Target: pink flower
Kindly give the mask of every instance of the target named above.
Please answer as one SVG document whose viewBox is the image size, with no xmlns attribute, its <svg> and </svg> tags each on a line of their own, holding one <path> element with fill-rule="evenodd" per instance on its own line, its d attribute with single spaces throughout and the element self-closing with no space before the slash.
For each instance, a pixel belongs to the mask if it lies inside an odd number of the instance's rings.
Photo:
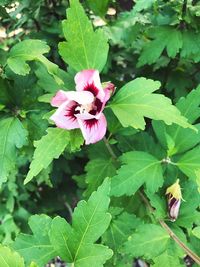
<svg viewBox="0 0 200 267">
<path fill-rule="evenodd" d="M 80 128 L 82 132 L 86 144 L 95 143 L 102 139 L 105 135 L 106 131 L 107 123 L 106 119 L 103 113 L 102 113 L 106 103 L 109 99 L 114 90 L 114 85 L 111 83 L 104 83 L 105 88 L 103 88 L 100 81 L 99 72 L 96 70 L 84 70 L 76 74 L 75 79 L 76 87 L 76 91 L 58 91 L 51 101 L 51 105 L 58 108 L 51 118 L 55 123 L 57 127 L 62 128 L 69 130 L 71 129 Z"/>
</svg>

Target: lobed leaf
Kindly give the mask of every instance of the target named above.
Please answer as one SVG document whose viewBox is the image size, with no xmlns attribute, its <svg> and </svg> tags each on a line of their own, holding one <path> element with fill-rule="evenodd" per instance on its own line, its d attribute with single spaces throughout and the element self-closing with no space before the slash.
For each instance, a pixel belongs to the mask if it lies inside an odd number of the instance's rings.
<svg viewBox="0 0 200 267">
<path fill-rule="evenodd" d="M 110 198 L 109 200 L 110 183 L 109 179 L 106 179 L 96 192 L 93 192 L 88 201 L 80 201 L 73 214 L 72 222 L 72 226 L 70 226 L 62 219 L 57 217 L 53 220 L 52 227 L 50 233 L 50 238 L 52 243 L 57 251 L 59 256 L 63 257 L 67 262 L 74 263 L 74 266 L 79 267 L 85 267 L 92 266 L 103 267 L 103 265 L 112 255 L 112 251 L 106 247 L 102 245 L 98 244 L 94 244 L 104 232 L 105 232 L 109 225 L 111 218 L 110 214 L 107 212 L 109 204 Z"/>
<path fill-rule="evenodd" d="M 163 95 L 159 94 L 151 94 L 155 91 L 159 89 L 160 85 L 159 81 L 155 81 L 148 79 L 142 78 L 138 78 L 128 83 L 120 89 L 113 99 L 113 100 L 110 106 L 113 111 L 123 126 L 126 127 L 131 126 L 135 128 L 144 130 L 145 124 L 144 117 L 150 118 L 154 120 L 163 120 L 166 124 L 170 124 L 174 123 L 179 125 L 185 128 L 190 128 L 196 130 L 196 128 L 188 123 L 186 118 L 182 116 L 180 112 L 176 107 L 172 105 L 171 100 Z"/>
<path fill-rule="evenodd" d="M 130 236 L 122 249 L 122 253 L 123 252 L 130 255 L 134 257 L 143 257 L 147 259 L 150 259 L 159 255 L 166 250 L 170 237 L 168 234 L 161 226 L 152 224 L 145 224 L 147 225 L 142 225 L 138 227 L 135 233 L 134 233 Z"/>
<path fill-rule="evenodd" d="M 77 71 L 88 69 L 96 69 L 101 71 L 105 65 L 107 60 L 108 48 L 108 41 L 104 34 L 103 30 L 99 29 L 94 32 L 91 21 L 87 17 L 82 6 L 78 0 L 70 0 L 70 7 L 67 11 L 67 20 L 63 20 L 63 31 L 67 42 L 63 42 L 59 43 L 59 52 L 62 57 L 67 64 L 71 67 Z"/>
<path fill-rule="evenodd" d="M 16 239 L 13 245 L 13 247 L 18 253 L 22 255 L 25 260 L 26 265 L 30 264 L 33 261 L 38 264 L 39 267 L 44 267 L 45 264 L 56 256 L 56 252 L 50 242 L 48 234 L 51 225 L 52 219 L 46 215 L 35 215 L 30 217 L 29 221 L 29 225 L 31 229 L 33 234 L 32 235 L 24 234 L 19 234 L 19 235 Z"/>
<path fill-rule="evenodd" d="M 112 177 L 111 182 L 111 195 L 117 196 L 128 195 L 132 195 L 145 183 L 148 191 L 152 193 L 156 192 L 161 185 L 162 187 L 163 181 L 163 176 L 162 171 L 161 162 L 150 154 L 145 152 L 137 151 L 129 152 L 123 154 L 121 158 L 123 165 L 118 171 L 116 176 Z"/>
<path fill-rule="evenodd" d="M 32 180 L 35 176 L 39 174 L 42 169 L 47 168 L 54 158 L 58 158 L 62 153 L 67 145 L 68 145 L 70 141 L 70 137 L 69 132 L 64 129 L 56 128 L 48 128 L 47 133 L 47 135 L 43 136 L 40 140 L 35 142 L 35 146 L 36 148 L 33 157 L 33 159 L 30 165 L 30 169 L 24 182 L 25 184 Z"/>
<path fill-rule="evenodd" d="M 59 84 L 63 84 L 63 82 L 57 75 L 57 73 L 59 69 L 57 65 L 51 62 L 45 57 L 44 58 L 43 54 L 48 53 L 50 49 L 48 45 L 44 41 L 31 39 L 27 39 L 18 43 L 14 46 L 12 48 L 10 51 L 9 56 L 7 60 L 7 63 L 11 70 L 17 74 L 25 76 L 26 75 L 30 72 L 30 67 L 27 63 L 27 61 L 31 61 L 35 60 L 40 62 L 45 66 L 47 70 L 54 78 L 57 82 Z"/>
<path fill-rule="evenodd" d="M 144 65 L 147 64 L 151 64 L 156 62 L 161 55 L 164 49 L 166 48 L 167 53 L 169 57 L 174 58 L 179 51 L 182 47 L 183 43 L 182 42 L 182 35 L 180 31 L 169 26 L 160 26 L 152 28 L 149 32 L 149 37 L 153 39 L 154 40 L 148 40 L 139 58 L 138 65 L 139 67 Z"/>
</svg>

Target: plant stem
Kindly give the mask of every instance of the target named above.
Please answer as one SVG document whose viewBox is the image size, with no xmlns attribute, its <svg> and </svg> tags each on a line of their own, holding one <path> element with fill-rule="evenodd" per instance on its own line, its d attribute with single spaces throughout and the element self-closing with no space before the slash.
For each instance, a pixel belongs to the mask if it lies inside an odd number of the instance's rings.
<svg viewBox="0 0 200 267">
<path fill-rule="evenodd" d="M 167 231 L 171 238 L 184 250 L 194 261 L 195 262 L 199 265 L 200 265 L 200 257 L 197 255 L 181 241 L 176 235 L 163 220 L 159 220 L 159 222 L 163 228 Z"/>
<path fill-rule="evenodd" d="M 115 153 L 109 143 L 107 139 L 106 138 L 105 136 L 103 139 L 107 149 L 111 156 L 114 161 L 117 161 L 117 157 Z"/>
<path fill-rule="evenodd" d="M 72 220 L 72 218 L 73 212 L 71 207 L 68 203 L 68 202 L 65 201 L 64 204 L 64 206 L 68 209 L 69 213 L 69 214 Z"/>
<path fill-rule="evenodd" d="M 163 220 L 158 220 L 160 224 L 168 233 L 171 238 L 186 252 L 186 254 L 190 256 L 194 261 L 195 262 L 199 265 L 200 265 L 200 257 L 197 255 L 181 241 L 177 236 Z M 150 211 L 151 213 L 152 211 L 153 214 L 154 210 L 148 200 L 144 195 L 143 193 L 139 191 L 139 194 L 144 203 L 145 203 Z"/>
</svg>

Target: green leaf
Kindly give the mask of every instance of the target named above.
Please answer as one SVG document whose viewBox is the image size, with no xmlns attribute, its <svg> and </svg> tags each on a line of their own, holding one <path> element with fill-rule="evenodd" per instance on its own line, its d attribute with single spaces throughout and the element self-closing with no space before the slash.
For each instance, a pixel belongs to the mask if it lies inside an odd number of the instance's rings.
<svg viewBox="0 0 200 267">
<path fill-rule="evenodd" d="M 1 267 L 25 267 L 23 258 L 16 252 L 12 251 L 8 248 L 1 245 L 0 246 L 0 259 Z"/>
<path fill-rule="evenodd" d="M 158 196 L 160 195 L 153 193 L 155 194 L 150 193 L 147 191 L 146 193 L 150 201 L 151 205 L 155 210 L 154 211 L 154 216 L 159 219 L 163 219 L 166 218 L 166 217 L 168 213 L 166 208 L 167 208 L 166 202 L 166 198 L 165 196 L 163 197 Z"/>
<path fill-rule="evenodd" d="M 198 146 L 193 149 L 189 151 L 182 156 L 177 163 L 178 168 L 187 176 L 192 179 L 195 178 L 196 178 L 196 170 L 197 172 L 199 168 L 200 170 L 200 146 Z"/>
<path fill-rule="evenodd" d="M 67 64 L 74 69 L 78 71 L 85 69 L 97 69 L 101 71 L 105 65 L 107 60 L 108 48 L 109 50 L 107 39 L 101 29 L 94 31 L 92 25 L 90 21 L 87 17 L 82 6 L 81 5 L 78 0 L 70 0 L 70 7 L 67 11 L 67 20 L 63 20 L 63 29 L 64 35 L 67 41 L 59 43 L 59 52 L 62 57 Z"/>
<path fill-rule="evenodd" d="M 29 40 L 25 40 L 18 43 L 10 50 L 9 57 L 7 61 L 8 66 L 12 69 L 11 70 L 17 74 L 25 76 L 26 75 L 30 72 L 30 68 L 28 64 L 25 62 L 35 60 L 41 62 L 46 68 L 49 73 L 50 74 L 54 77 L 58 84 L 62 84 L 63 82 L 57 75 L 57 73 L 59 69 L 57 65 L 51 62 L 46 58 L 42 54 L 48 53 L 50 49 L 46 42 L 40 40 L 28 39 Z"/>
<path fill-rule="evenodd" d="M 199 240 L 200 238 L 200 226 L 195 227 L 192 231 L 192 234 L 198 238 Z"/>
<path fill-rule="evenodd" d="M 174 58 L 179 51 L 182 46 L 182 36 L 181 32 L 176 29 L 172 27 L 166 26 L 159 26 L 161 27 L 156 27 L 152 28 L 149 32 L 149 37 L 154 40 L 152 40 L 148 41 L 143 50 L 139 58 L 138 65 L 139 67 L 144 65 L 147 64 L 151 64 L 156 62 L 156 61 L 161 55 L 164 49 L 166 48 L 167 53 L 169 57 Z"/>
<path fill-rule="evenodd" d="M 154 121 L 153 124 L 153 128 L 160 142 L 164 148 L 168 149 L 168 155 L 171 156 L 175 154 L 177 154 L 185 152 L 194 147 L 198 144 L 200 143 L 200 124 L 196 124 L 194 125 L 195 127 L 198 131 L 198 133 L 188 128 L 183 128 L 179 126 L 175 125 L 167 126 L 163 124 L 165 123 L 158 121 Z"/>
<path fill-rule="evenodd" d="M 116 173 L 116 168 L 113 162 L 112 158 L 107 158 L 101 159 L 103 158 L 96 158 L 98 159 L 90 160 L 88 163 L 85 168 L 86 172 L 87 172 L 86 177 L 86 183 L 88 184 L 87 189 L 84 194 L 86 196 L 92 195 L 90 194 L 94 191 L 95 191 L 105 178 L 106 177 L 111 177 L 115 175 Z"/>
<path fill-rule="evenodd" d="M 52 221 L 50 233 L 49 235 L 51 243 L 53 244 L 54 248 L 62 259 L 68 262 L 72 262 L 73 260 L 73 256 L 69 248 L 69 243 L 68 239 L 70 235 L 72 230 L 71 226 L 67 223 L 65 219 L 62 218 L 57 216 Z"/>
<path fill-rule="evenodd" d="M 145 182 L 148 191 L 152 193 L 157 192 L 158 188 L 162 186 L 163 182 L 163 177 L 162 172 L 161 161 L 160 161 L 148 153 L 144 152 L 136 151 L 128 152 L 123 154 L 121 158 L 123 165 L 118 171 L 116 176 L 111 179 L 111 194 L 115 196 L 130 195 L 134 194 Z"/>
<path fill-rule="evenodd" d="M 155 157 L 164 158 L 166 154 L 165 152 L 159 144 L 155 142 L 154 138 L 151 135 L 144 131 L 142 133 L 141 131 L 135 134 L 125 136 L 121 135 L 119 135 L 117 136 L 118 146 L 122 152 L 126 152 L 135 150 L 138 151 L 142 151 L 147 152 L 155 156 Z M 129 128 L 124 128 L 122 129 L 126 130 Z M 133 128 L 130 129 L 134 130 Z"/>
<path fill-rule="evenodd" d="M 24 257 L 26 265 L 30 264 L 33 261 L 38 264 L 39 267 L 44 267 L 45 264 L 56 256 L 56 252 L 50 242 L 48 234 L 51 225 L 52 219 L 46 215 L 35 215 L 30 217 L 29 221 L 29 225 L 31 229 L 33 234 L 32 235 L 24 234 L 20 234 L 16 239 L 13 245 L 13 248 L 20 254 Z"/>
<path fill-rule="evenodd" d="M 179 259 L 178 259 L 177 255 L 174 254 L 172 250 L 166 250 L 165 252 L 158 256 L 154 259 L 154 264 L 151 266 L 156 267 L 161 267 L 159 266 L 169 267 L 181 267 L 181 266 L 183 267 L 184 265 L 180 263 Z"/>
<path fill-rule="evenodd" d="M 194 90 L 193 90 L 185 97 L 181 97 L 177 103 L 176 105 L 177 107 L 186 118 L 188 118 L 188 121 L 191 123 L 195 122 L 200 116 L 200 86 L 199 86 Z"/>
<path fill-rule="evenodd" d="M 145 224 L 147 225 L 143 225 L 139 226 L 135 233 L 133 233 L 125 244 L 122 250 L 123 253 L 129 254 L 134 257 L 143 257 L 147 259 L 150 259 L 154 257 L 158 256 L 166 250 L 170 237 L 166 231 L 160 226 L 151 224 Z"/>
<path fill-rule="evenodd" d="M 190 58 L 194 60 L 194 62 L 199 62 L 200 58 L 199 48 L 200 36 L 199 32 L 195 32 L 197 31 L 191 29 L 189 30 L 185 29 L 182 34 L 183 42 L 183 46 L 180 54 L 182 58 Z M 195 43 L 194 41 L 195 39 Z"/>
<path fill-rule="evenodd" d="M 10 172 L 14 169 L 16 160 L 16 148 L 21 148 L 26 142 L 27 133 L 19 119 L 12 117 L 9 118 L 1 119 L 0 124 L 0 185 L 1 187 L 2 183 L 7 181 L 8 176 Z"/>
<path fill-rule="evenodd" d="M 117 218 L 112 221 L 108 229 L 103 236 L 103 240 L 105 244 L 106 244 L 110 247 L 115 251 L 117 251 L 128 238 L 132 233 L 134 229 L 135 229 L 140 225 L 142 224 L 141 220 L 134 215 L 135 214 L 130 214 L 126 212 L 124 212 L 117 217 Z"/>
<path fill-rule="evenodd" d="M 144 130 L 145 124 L 144 117 L 150 118 L 156 120 L 163 120 L 166 124 L 170 124 L 175 123 L 185 128 L 197 129 L 188 123 L 186 118 L 182 116 L 180 112 L 176 107 L 172 105 L 171 100 L 163 95 L 159 94 L 151 94 L 156 90 L 158 90 L 160 86 L 160 82 L 147 79 L 143 78 L 138 78 L 123 86 L 115 96 L 110 106 L 117 117 L 120 121 L 123 126 L 126 127 L 131 126 L 135 128 Z"/>
<path fill-rule="evenodd" d="M 66 149 L 71 153 L 75 152 L 80 150 L 80 148 L 83 144 L 84 143 L 84 139 L 82 134 L 80 130 L 81 129 L 73 129 L 75 130 L 70 130 L 69 134 L 70 140 L 69 144 L 68 144 Z"/>
<path fill-rule="evenodd" d="M 24 182 L 25 184 L 32 180 L 35 176 L 39 174 L 42 169 L 47 168 L 54 158 L 58 158 L 62 153 L 67 145 L 69 144 L 70 140 L 69 132 L 64 129 L 56 128 L 48 128 L 47 133 L 47 135 L 43 136 L 39 141 L 35 141 L 35 146 L 36 148 L 34 154 L 33 159 L 30 165 L 30 169 Z"/>
<path fill-rule="evenodd" d="M 148 9 L 154 4 L 155 0 L 148 0 L 150 1 L 142 0 L 137 0 L 137 1 L 134 6 L 134 10 L 138 12 L 144 10 Z"/>
<path fill-rule="evenodd" d="M 197 145 L 200 141 L 200 124 L 194 125 L 198 131 L 198 134 L 190 129 L 185 129 L 177 125 L 166 126 L 163 122 L 157 121 L 153 121 L 153 128 L 160 142 L 164 148 L 168 149 L 168 155 L 170 156 L 174 154 L 182 153 L 192 148 Z M 199 109 L 200 101 L 200 87 L 196 87 L 198 88 L 192 91 L 185 97 L 180 98 L 176 105 L 179 110 L 180 110 L 182 115 L 186 117 L 190 123 L 194 123 L 196 119 L 200 118 L 200 107 Z"/>
<path fill-rule="evenodd" d="M 109 179 L 106 179 L 96 192 L 91 195 L 88 202 L 84 201 L 80 201 L 74 211 L 72 221 L 72 229 L 68 224 L 62 220 L 57 218 L 54 222 L 51 229 L 50 234 L 51 240 L 53 244 L 57 250 L 59 255 L 62 255 L 69 263 L 73 262 L 75 267 L 86 267 L 88 266 L 103 267 L 103 265 L 112 255 L 112 251 L 106 247 L 102 245 L 98 244 L 94 244 L 106 230 L 108 228 L 111 218 L 110 214 L 107 212 L 110 200 L 108 196 L 110 189 L 110 183 Z"/>
<path fill-rule="evenodd" d="M 88 0 L 86 1 L 90 9 L 96 14 L 102 17 L 106 14 L 110 0 L 100 0 L 102 1 L 96 0 Z"/>
<path fill-rule="evenodd" d="M 188 228 L 192 228 L 193 224 L 194 224 L 198 221 L 200 221 L 200 215 L 198 211 L 197 210 L 198 207 L 200 202 L 200 195 L 195 182 L 191 181 L 187 181 L 185 184 L 181 185 L 182 187 L 182 193 L 184 201 L 181 202 L 181 204 L 178 219 L 176 220 L 176 224 L 182 227 Z"/>
<path fill-rule="evenodd" d="M 37 84 L 47 92 L 53 93 L 55 94 L 58 90 L 69 90 L 75 88 L 74 77 L 74 73 L 67 73 L 67 72 L 60 69 L 58 69 L 57 74 L 63 82 L 62 86 L 61 84 L 60 86 L 53 77 L 48 72 L 46 68 L 42 64 L 38 64 L 37 70 L 35 71 L 36 77 L 37 75 L 38 80 Z"/>
</svg>

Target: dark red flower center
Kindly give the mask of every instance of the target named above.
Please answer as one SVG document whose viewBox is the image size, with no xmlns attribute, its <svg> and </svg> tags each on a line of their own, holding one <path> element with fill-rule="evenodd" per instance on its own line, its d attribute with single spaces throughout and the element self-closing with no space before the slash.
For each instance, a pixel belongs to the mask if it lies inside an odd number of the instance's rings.
<svg viewBox="0 0 200 267">
<path fill-rule="evenodd" d="M 95 83 L 90 83 L 92 84 L 87 84 L 84 88 L 83 90 L 85 91 L 89 91 L 90 92 L 95 96 L 97 96 L 99 91 L 99 89 L 93 84 Z"/>
<path fill-rule="evenodd" d="M 96 119 L 92 119 L 88 120 L 85 120 L 84 123 L 85 124 L 87 128 L 91 129 L 94 125 L 98 123 L 98 120 Z"/>
<path fill-rule="evenodd" d="M 103 103 L 97 98 L 96 98 L 93 104 L 93 108 L 92 109 L 89 113 L 92 115 L 96 115 L 97 114 L 101 111 Z"/>
<path fill-rule="evenodd" d="M 78 110 L 76 110 L 78 106 L 80 106 L 79 104 L 74 101 L 70 104 L 72 105 L 67 106 L 66 112 L 65 116 L 68 117 L 70 117 L 72 120 L 76 120 L 76 116 L 75 115 L 80 113 L 80 111 Z"/>
</svg>

